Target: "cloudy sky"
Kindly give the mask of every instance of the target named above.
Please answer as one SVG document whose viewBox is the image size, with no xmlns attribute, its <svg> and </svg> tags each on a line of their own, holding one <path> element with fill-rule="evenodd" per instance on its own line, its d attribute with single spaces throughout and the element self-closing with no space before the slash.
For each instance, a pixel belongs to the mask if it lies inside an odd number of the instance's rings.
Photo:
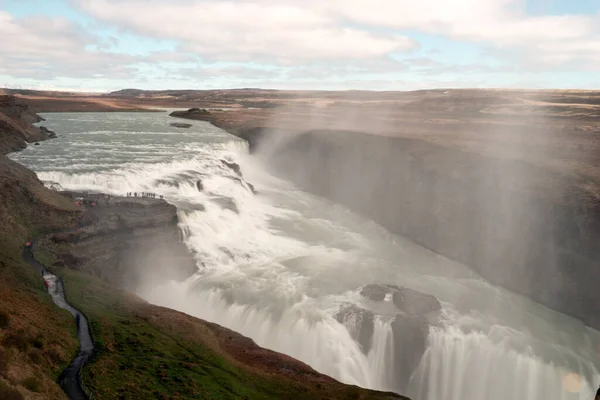
<svg viewBox="0 0 600 400">
<path fill-rule="evenodd" d="M 106 91 L 127 88 L 159 89 L 256 87 L 290 89 L 355 89 L 400 90 L 439 87 L 600 88 L 600 0 L 60 0 L 0 0 L 0 87 Z"/>
</svg>

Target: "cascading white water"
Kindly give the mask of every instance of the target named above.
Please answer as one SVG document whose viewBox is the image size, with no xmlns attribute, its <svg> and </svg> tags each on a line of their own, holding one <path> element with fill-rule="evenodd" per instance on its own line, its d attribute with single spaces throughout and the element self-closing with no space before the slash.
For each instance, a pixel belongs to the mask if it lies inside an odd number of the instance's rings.
<svg viewBox="0 0 600 400">
<path fill-rule="evenodd" d="M 466 333 L 455 326 L 444 329 L 432 328 L 429 337 L 428 348 L 417 371 L 412 378 L 408 395 L 416 399 L 433 400 L 464 400 L 477 399 L 502 400 L 507 398 L 514 399 L 543 399 L 547 400 L 592 399 L 597 388 L 590 385 L 590 381 L 598 382 L 600 378 L 594 365 L 589 361 L 570 353 L 568 349 L 562 349 L 562 362 L 556 364 L 545 361 L 536 355 L 531 348 L 519 353 L 504 341 L 506 337 L 499 327 L 497 332 L 474 332 Z"/>
<path fill-rule="evenodd" d="M 389 319 L 388 321 L 377 318 L 375 322 L 371 348 L 368 354 L 368 358 L 369 374 L 372 378 L 371 387 L 383 390 L 393 390 L 393 383 L 395 380 L 393 364 L 394 365 L 393 355 L 394 353 L 394 345 L 392 328 Z"/>
<path fill-rule="evenodd" d="M 178 207 L 184 240 L 197 257 L 199 272 L 185 282 L 166 282 L 162 288 L 142 287 L 138 293 L 147 299 L 226 326 L 254 339 L 259 345 L 291 355 L 344 382 L 381 390 L 396 390 L 393 329 L 390 324 L 393 316 L 385 307 L 379 309 L 357 293 L 362 284 L 389 283 L 413 288 L 437 296 L 443 303 L 442 318 L 429 334 L 427 350 L 409 383 L 408 394 L 415 400 L 548 399 L 588 399 L 599 380 L 598 370 L 599 333 L 521 297 L 489 285 L 465 267 L 445 259 L 387 231 L 339 206 L 305 193 L 273 176 L 247 154 L 247 146 L 211 125 L 197 121 L 189 131 L 169 127 L 169 118 L 160 114 L 115 114 L 48 114 L 48 127 L 67 136 L 23 151 L 12 157 L 34 169 L 42 180 L 55 182 L 67 189 L 96 190 L 120 195 L 130 192 L 156 192 Z M 353 304 L 376 312 L 371 346 L 366 355 L 345 327 L 333 317 L 346 304 Z M 243 180 L 220 160 L 236 161 L 242 165 Z M 245 181 L 255 185 L 259 195 L 254 195 Z"/>
</svg>

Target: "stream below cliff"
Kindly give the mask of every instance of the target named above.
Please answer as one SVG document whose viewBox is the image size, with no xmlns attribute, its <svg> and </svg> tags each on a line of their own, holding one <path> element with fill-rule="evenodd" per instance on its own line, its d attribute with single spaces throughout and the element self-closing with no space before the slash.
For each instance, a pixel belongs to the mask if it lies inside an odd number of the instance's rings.
<svg viewBox="0 0 600 400">
<path fill-rule="evenodd" d="M 155 192 L 178 207 L 182 237 L 198 259 L 198 272 L 184 282 L 166 282 L 160 287 L 150 287 L 141 282 L 136 292 L 152 303 L 177 309 L 235 330 L 255 340 L 261 346 L 286 353 L 339 380 L 369 388 L 402 392 L 415 400 L 543 399 L 548 400 L 592 399 L 600 379 L 600 333 L 567 316 L 552 311 L 525 298 L 487 283 L 470 269 L 427 250 L 334 203 L 309 194 L 272 175 L 261 163 L 248 155 L 246 144 L 208 123 L 194 121 L 188 130 L 169 126 L 172 121 L 165 113 L 59 113 L 43 115 L 49 128 L 59 133 L 59 137 L 10 156 L 34 170 L 47 185 L 72 190 L 93 190 L 120 195 L 130 192 Z M 393 358 L 395 336 L 392 326 L 394 312 L 386 304 L 373 302 L 360 294 L 363 285 L 383 283 L 406 287 L 438 297 L 443 307 L 430 326 L 425 348 L 406 385 L 398 374 L 398 361 Z M 361 345 L 352 334 L 352 329 L 335 317 L 348 304 L 368 311 L 374 320 L 368 346 Z M 222 161 L 239 163 L 242 177 L 230 166 Z"/>
</svg>

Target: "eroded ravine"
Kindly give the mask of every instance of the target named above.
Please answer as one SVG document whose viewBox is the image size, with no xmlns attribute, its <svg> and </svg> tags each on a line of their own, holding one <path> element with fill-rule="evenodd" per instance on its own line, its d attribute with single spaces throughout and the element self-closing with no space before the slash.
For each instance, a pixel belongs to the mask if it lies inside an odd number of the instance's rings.
<svg viewBox="0 0 600 400">
<path fill-rule="evenodd" d="M 87 400 L 89 397 L 83 388 L 80 375 L 83 367 L 87 362 L 91 356 L 94 349 L 94 345 L 90 331 L 88 321 L 84 314 L 69 304 L 66 298 L 66 294 L 64 284 L 60 278 L 46 270 L 43 265 L 36 260 L 33 254 L 33 247 L 36 243 L 32 243 L 28 246 L 25 246 L 23 250 L 23 259 L 38 271 L 42 275 L 49 294 L 56 305 L 72 314 L 75 319 L 80 348 L 78 353 L 65 370 L 59 376 L 58 383 L 71 400 Z"/>
</svg>

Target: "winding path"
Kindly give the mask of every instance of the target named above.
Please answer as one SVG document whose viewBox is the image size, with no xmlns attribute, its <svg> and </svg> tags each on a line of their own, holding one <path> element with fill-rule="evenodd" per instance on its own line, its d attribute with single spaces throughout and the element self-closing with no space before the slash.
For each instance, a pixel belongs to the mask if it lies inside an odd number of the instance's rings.
<svg viewBox="0 0 600 400">
<path fill-rule="evenodd" d="M 45 269 L 43 265 L 36 261 L 33 255 L 32 250 L 34 243 L 24 247 L 22 256 L 24 260 L 40 272 L 46 284 L 48 292 L 51 296 L 53 301 L 57 306 L 70 312 L 75 318 L 80 348 L 77 355 L 59 377 L 58 382 L 61 387 L 71 400 L 89 400 L 88 396 L 83 389 L 80 374 L 81 370 L 92 354 L 94 348 L 94 344 L 91 336 L 87 319 L 83 314 L 68 303 L 65 297 L 65 288 L 62 280 Z"/>
</svg>

